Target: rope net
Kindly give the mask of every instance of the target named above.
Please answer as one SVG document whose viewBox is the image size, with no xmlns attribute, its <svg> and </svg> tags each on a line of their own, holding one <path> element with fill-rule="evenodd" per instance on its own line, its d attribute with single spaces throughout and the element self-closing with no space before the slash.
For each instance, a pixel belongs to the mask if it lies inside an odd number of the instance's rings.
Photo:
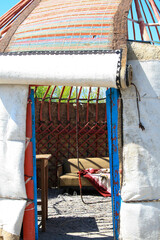
<svg viewBox="0 0 160 240">
<path fill-rule="evenodd" d="M 159 0 L 133 0 L 128 16 L 128 40 L 148 41 L 154 43 L 160 43 L 160 15 Z M 2 16 L 0 18 L 0 27 L 1 31 L 0 34 L 2 38 L 9 29 L 10 29 L 14 22 L 28 6 L 32 4 L 35 0 L 22 0 Z M 107 32 L 109 27 L 109 23 L 105 23 L 104 16 L 108 16 L 112 13 L 104 11 L 104 15 L 101 23 L 96 23 L 100 25 L 101 30 L 106 27 L 103 31 Z M 86 6 L 86 14 L 89 15 L 94 9 L 86 3 L 85 8 Z M 102 3 L 96 6 L 95 6 L 97 11 L 102 11 L 104 7 Z M 76 25 L 73 26 L 75 32 L 72 33 L 76 36 Z M 114 4 L 115 6 L 112 6 L 112 9 L 119 3 L 115 1 Z M 58 5 L 58 4 L 54 6 L 56 10 Z M 45 6 L 45 0 L 43 6 L 46 7 L 48 3 Z M 74 15 L 72 12 L 71 19 Z M 46 17 L 46 24 L 48 20 Z M 90 26 L 93 27 L 94 23 Z M 47 9 L 45 9 L 45 10 L 47 14 Z M 61 4 L 63 5 L 63 0 Z M 86 25 L 82 27 L 87 27 Z M 36 22 L 35 20 L 35 24 L 37 24 Z M 96 37 L 96 33 L 95 35 L 94 37 Z"/>
</svg>

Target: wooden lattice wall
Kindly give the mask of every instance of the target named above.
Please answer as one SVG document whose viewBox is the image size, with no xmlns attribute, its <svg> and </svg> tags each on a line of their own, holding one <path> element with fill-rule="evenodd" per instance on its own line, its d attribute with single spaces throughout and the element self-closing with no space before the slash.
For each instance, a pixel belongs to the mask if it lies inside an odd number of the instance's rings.
<svg viewBox="0 0 160 240">
<path fill-rule="evenodd" d="M 76 104 L 72 103 L 69 104 L 69 110 L 67 103 L 61 103 L 61 104 L 53 102 L 50 104 L 47 102 L 42 102 L 36 101 L 36 145 L 38 154 L 43 153 L 51 153 L 52 157 L 49 163 L 49 187 L 56 186 L 56 171 L 58 163 L 62 163 L 64 159 L 73 158 L 77 157 L 76 146 Z M 99 157 L 108 156 L 107 130 L 106 119 L 106 103 L 101 103 L 97 104 L 91 103 L 89 105 L 86 103 L 80 103 L 78 106 L 78 128 L 79 150 L 79 157 Z M 49 121 L 51 117 L 52 121 Z"/>
</svg>

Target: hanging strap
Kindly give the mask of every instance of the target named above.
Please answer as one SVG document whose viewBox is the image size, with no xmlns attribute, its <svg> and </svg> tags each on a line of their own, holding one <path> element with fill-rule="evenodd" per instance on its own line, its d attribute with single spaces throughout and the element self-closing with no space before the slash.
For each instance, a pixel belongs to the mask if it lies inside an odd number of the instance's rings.
<svg viewBox="0 0 160 240">
<path fill-rule="evenodd" d="M 140 114 L 139 103 L 141 101 L 140 94 L 138 90 L 136 85 L 133 83 L 130 84 L 133 85 L 135 87 L 136 93 L 137 108 L 138 113 L 139 127 L 139 129 L 140 127 L 143 132 L 145 129 L 145 128 L 142 123 L 140 118 Z"/>
</svg>

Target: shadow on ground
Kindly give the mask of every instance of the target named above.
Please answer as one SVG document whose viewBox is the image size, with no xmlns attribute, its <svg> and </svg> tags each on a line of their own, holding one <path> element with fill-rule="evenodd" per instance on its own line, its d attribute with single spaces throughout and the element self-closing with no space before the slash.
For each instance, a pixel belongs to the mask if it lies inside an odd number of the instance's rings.
<svg viewBox="0 0 160 240">
<path fill-rule="evenodd" d="M 86 239 L 109 240 L 113 240 L 113 237 L 107 236 L 100 233 L 96 222 L 94 217 L 60 217 L 56 218 L 51 218 L 47 220 L 47 227 L 46 232 L 39 232 L 40 238 L 38 239 L 43 240 L 72 240 L 70 239 L 77 240 Z M 98 237 L 93 236 L 96 234 L 97 235 L 98 232 L 98 234 Z M 85 236 L 82 235 L 86 234 L 85 235 Z M 87 235 L 88 232 L 88 237 Z"/>
<path fill-rule="evenodd" d="M 97 232 L 98 230 L 97 224 L 94 217 L 59 217 L 57 218 L 51 218 L 47 221 L 48 225 L 50 224 L 52 225 L 52 229 L 55 229 L 56 233 L 57 226 L 63 234 L 67 233 L 82 232 Z"/>
<path fill-rule="evenodd" d="M 103 237 L 100 236 L 95 238 L 96 237 L 87 237 L 75 236 L 63 235 L 59 235 L 59 237 L 57 236 L 52 236 L 50 239 L 50 235 L 48 238 L 47 235 L 43 235 L 45 236 L 41 235 L 43 236 L 39 239 L 48 240 L 88 240 L 86 239 L 90 240 L 94 239 L 95 240 L 114 240 L 114 238 L 112 237 L 108 237 L 104 236 L 106 237 L 101 236 Z"/>
<path fill-rule="evenodd" d="M 46 232 L 42 232 L 40 227 L 39 232 L 39 240 L 93 240 L 113 240 L 112 210 L 111 198 L 105 198 L 92 191 L 92 192 L 87 191 L 86 193 L 84 190 L 84 198 L 87 203 L 90 202 L 95 204 L 83 204 L 80 197 L 79 192 L 75 190 L 71 193 L 59 191 L 49 190 L 48 219 L 46 222 Z M 41 217 L 38 222 L 41 223 Z"/>
</svg>

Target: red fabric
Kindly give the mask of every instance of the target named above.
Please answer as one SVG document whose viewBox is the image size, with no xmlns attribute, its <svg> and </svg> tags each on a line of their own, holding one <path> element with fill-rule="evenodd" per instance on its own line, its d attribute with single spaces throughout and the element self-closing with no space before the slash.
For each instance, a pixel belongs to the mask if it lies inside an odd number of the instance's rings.
<svg viewBox="0 0 160 240">
<path fill-rule="evenodd" d="M 105 186 L 101 184 L 100 183 L 97 177 L 96 177 L 93 175 L 99 171 L 99 169 L 85 169 L 87 170 L 82 170 L 78 172 L 79 176 L 81 175 L 82 176 L 88 179 L 88 180 L 94 187 L 99 193 L 105 197 L 109 197 L 111 196 L 111 192 L 107 190 L 107 186 Z"/>
</svg>

